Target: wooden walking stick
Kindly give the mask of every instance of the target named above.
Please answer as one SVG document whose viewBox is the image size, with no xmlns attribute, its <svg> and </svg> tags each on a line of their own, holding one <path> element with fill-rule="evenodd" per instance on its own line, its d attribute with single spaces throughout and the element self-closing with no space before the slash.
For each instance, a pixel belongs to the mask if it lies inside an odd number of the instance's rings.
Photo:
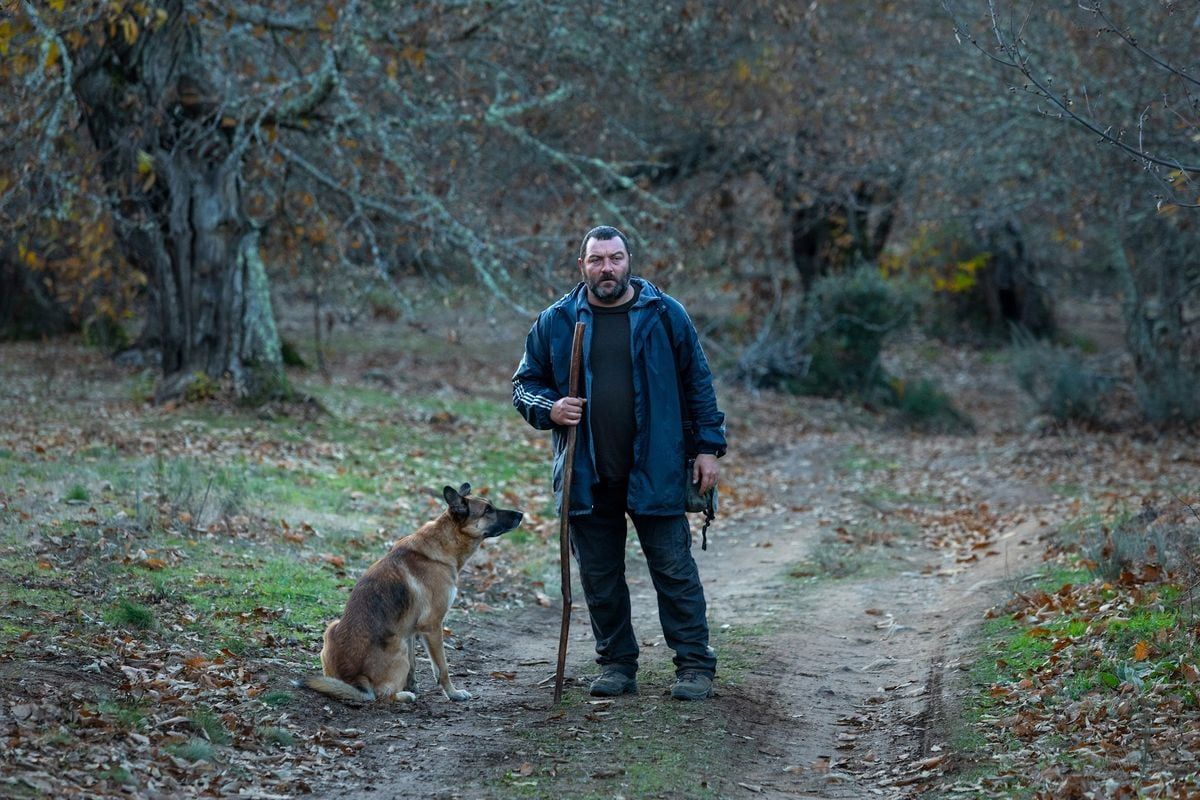
<svg viewBox="0 0 1200 800">
<path fill-rule="evenodd" d="M 560 553 L 562 608 L 557 664 L 555 677 L 554 700 L 556 706 L 561 700 L 563 687 L 570 617 L 572 606 L 571 583 L 569 517 L 570 497 L 573 472 L 573 463 L 578 425 L 568 427 L 564 460 L 560 515 Z M 579 397 L 578 384 L 582 353 L 584 322 L 577 322 L 574 330 L 569 375 L 568 396 Z"/>
</svg>

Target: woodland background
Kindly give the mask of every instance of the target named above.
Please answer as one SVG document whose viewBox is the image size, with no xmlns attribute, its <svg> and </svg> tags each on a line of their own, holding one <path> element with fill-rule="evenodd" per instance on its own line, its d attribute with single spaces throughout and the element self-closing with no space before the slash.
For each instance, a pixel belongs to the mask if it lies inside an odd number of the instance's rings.
<svg viewBox="0 0 1200 800">
<path fill-rule="evenodd" d="M 159 400 L 225 380 L 238 396 L 261 399 L 287 390 L 270 291 L 291 287 L 311 310 L 313 344 L 304 359 L 321 364 L 321 329 L 370 314 L 403 315 L 413 295 L 475 284 L 496 304 L 530 314 L 567 285 L 580 233 L 599 221 L 619 225 L 634 239 L 638 271 L 689 299 L 707 338 L 751 385 L 898 401 L 905 388 L 875 369 L 879 340 L 914 319 L 946 341 L 1007 343 L 1015 333 L 1023 350 L 1021 376 L 1051 414 L 1101 419 L 1125 396 L 1151 424 L 1197 419 L 1197 152 L 1196 3 L 750 3 L 356 2 L 338 4 L 8 2 L 0 27 L 5 137 L 0 175 L 0 324 L 8 335 L 41 336 L 82 329 L 92 342 L 160 366 Z M 1059 324 L 1060 308 L 1074 300 L 1119 308 L 1127 359 L 1090 364 L 1087 343 Z"/>
</svg>

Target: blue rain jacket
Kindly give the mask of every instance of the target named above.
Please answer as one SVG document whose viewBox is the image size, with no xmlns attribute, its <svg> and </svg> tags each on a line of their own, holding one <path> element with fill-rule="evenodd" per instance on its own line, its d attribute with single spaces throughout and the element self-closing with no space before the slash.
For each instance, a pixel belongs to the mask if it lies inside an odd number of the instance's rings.
<svg viewBox="0 0 1200 800">
<path fill-rule="evenodd" d="M 670 515 L 685 513 L 685 439 L 679 396 L 681 385 L 688 402 L 694 452 L 723 456 L 726 450 L 724 414 L 718 410 L 711 372 L 694 327 L 682 305 L 642 278 L 630 277 L 642 290 L 630 311 L 631 347 L 636 430 L 628 496 L 629 509 L 635 514 Z M 589 358 L 593 315 L 588 303 L 585 284 L 581 284 L 540 314 L 527 336 L 524 355 L 513 379 L 513 404 L 534 428 L 552 431 L 554 489 L 560 514 L 562 507 L 562 483 L 567 427 L 555 425 L 549 417 L 553 403 L 568 393 L 571 347 L 576 321 L 585 322 L 580 392 L 591 401 L 592 377 Z M 586 404 L 584 419 L 578 427 L 569 512 L 571 516 L 592 513 L 594 484 L 598 481 Z M 667 314 L 671 316 L 670 326 L 664 324 Z"/>
</svg>

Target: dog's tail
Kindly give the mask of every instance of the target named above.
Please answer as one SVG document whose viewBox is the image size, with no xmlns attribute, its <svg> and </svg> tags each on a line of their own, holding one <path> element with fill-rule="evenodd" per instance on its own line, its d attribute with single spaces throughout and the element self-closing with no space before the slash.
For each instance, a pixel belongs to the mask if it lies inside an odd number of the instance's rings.
<svg viewBox="0 0 1200 800">
<path fill-rule="evenodd" d="M 331 676 L 321 675 L 314 675 L 293 681 L 293 686 L 300 688 L 306 688 L 333 697 L 347 704 L 360 704 L 376 700 L 375 691 L 370 687 L 363 689 Z"/>
</svg>

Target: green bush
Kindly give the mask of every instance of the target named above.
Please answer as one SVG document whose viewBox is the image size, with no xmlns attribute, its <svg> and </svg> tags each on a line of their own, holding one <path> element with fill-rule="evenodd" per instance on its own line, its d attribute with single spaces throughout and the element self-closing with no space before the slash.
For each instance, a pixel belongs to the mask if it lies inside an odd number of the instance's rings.
<svg viewBox="0 0 1200 800">
<path fill-rule="evenodd" d="M 891 405 L 896 409 L 896 421 L 906 428 L 932 433 L 961 433 L 973 431 L 974 426 L 971 420 L 954 406 L 952 399 L 933 382 L 924 378 L 913 382 L 893 381 L 894 399 Z"/>
<path fill-rule="evenodd" d="M 1174 423 L 1194 424 L 1200 420 L 1200 371 L 1193 365 L 1181 360 L 1173 364 L 1161 365 L 1156 369 L 1144 369 L 1134 383 L 1139 404 L 1146 419 L 1155 425 L 1168 425 Z"/>
<path fill-rule="evenodd" d="M 99 313 L 85 320 L 82 327 L 82 331 L 85 343 L 89 346 L 109 352 L 115 352 L 129 347 L 130 343 L 129 335 L 119 321 L 109 314 Z"/>
<path fill-rule="evenodd" d="M 863 266 L 853 271 L 825 276 L 818 280 L 801 303 L 794 301 L 767 314 L 756 340 L 744 350 L 738 366 L 740 379 L 756 387 L 780 389 L 794 393 L 828 396 L 866 396 L 887 385 L 879 361 L 883 340 L 908 322 L 912 304 L 903 285 L 886 279 L 873 267 Z"/>
<path fill-rule="evenodd" d="M 859 396 L 871 400 L 886 395 L 888 381 L 879 362 L 884 340 L 910 322 L 914 301 L 905 284 L 888 280 L 874 267 L 865 266 L 847 273 L 825 276 L 815 283 L 808 299 L 804 324 L 804 337 L 810 359 L 806 373 L 798 377 L 797 390 L 803 393 L 827 396 Z"/>
<path fill-rule="evenodd" d="M 1114 383 L 1113 379 L 1088 367 L 1077 353 L 1049 343 L 1034 340 L 1031 336 L 1018 332 L 1015 336 L 1013 365 L 1018 384 L 1036 402 L 1039 413 L 1051 416 L 1058 421 L 1076 421 L 1096 423 L 1101 421 L 1106 396 Z"/>
<path fill-rule="evenodd" d="M 972 422 L 954 407 L 950 397 L 929 380 L 907 382 L 889 377 L 881 366 L 881 352 L 889 336 L 903 329 L 911 321 L 913 309 L 919 304 L 918 290 L 908 280 L 887 278 L 875 267 L 863 266 L 855 270 L 825 276 L 818 280 L 803 302 L 780 307 L 768 314 L 756 339 L 743 352 L 738 365 L 739 379 L 755 387 L 778 389 L 796 394 L 851 398 L 896 409 L 895 420 L 906 427 L 933 432 L 957 432 L 972 429 Z"/>
<path fill-rule="evenodd" d="M 281 357 L 284 365 L 288 367 L 294 367 L 307 369 L 308 365 L 296 345 L 287 339 L 281 340 Z"/>
</svg>

